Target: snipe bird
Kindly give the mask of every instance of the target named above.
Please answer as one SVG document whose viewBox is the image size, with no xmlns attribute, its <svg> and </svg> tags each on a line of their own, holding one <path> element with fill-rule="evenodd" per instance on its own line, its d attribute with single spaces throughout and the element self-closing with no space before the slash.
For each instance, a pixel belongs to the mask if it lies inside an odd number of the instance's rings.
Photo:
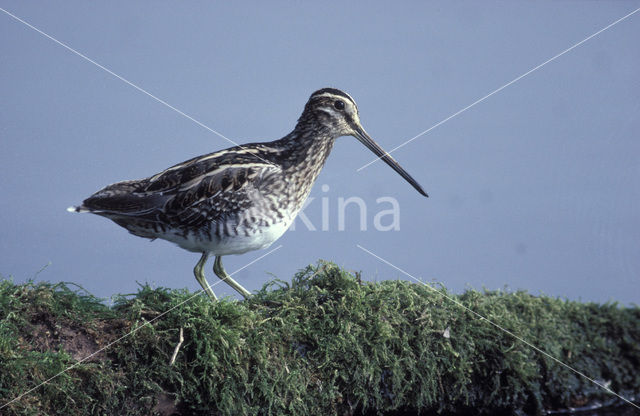
<svg viewBox="0 0 640 416">
<path fill-rule="evenodd" d="M 357 106 L 354 100 L 345 92 L 332 88 L 324 88 L 311 95 L 293 131 L 281 139 L 270 142 L 247 144 L 196 157 L 178 164 L 145 179 L 123 181 L 108 186 L 85 199 L 80 206 L 68 208 L 74 212 L 88 212 L 108 218 L 137 236 L 152 239 L 160 238 L 174 243 L 184 249 L 203 254 L 194 269 L 195 278 L 212 300 L 217 299 L 202 270 L 210 256 L 215 256 L 213 269 L 215 274 L 246 298 L 250 296 L 249 292 L 226 273 L 221 262 L 222 256 L 267 248 L 285 232 L 300 210 L 337 138 L 343 136 L 353 136 L 396 171 L 422 195 L 428 196 L 420 185 L 387 153 L 367 134 L 361 125 Z"/>
</svg>

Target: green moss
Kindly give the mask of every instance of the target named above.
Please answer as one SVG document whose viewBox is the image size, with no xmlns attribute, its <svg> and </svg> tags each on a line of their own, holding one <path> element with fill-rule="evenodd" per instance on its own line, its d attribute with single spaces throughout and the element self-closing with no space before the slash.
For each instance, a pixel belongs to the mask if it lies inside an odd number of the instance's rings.
<svg viewBox="0 0 640 416">
<path fill-rule="evenodd" d="M 248 301 L 223 300 L 215 303 L 183 290 L 141 288 L 135 296 L 120 296 L 112 308 L 63 285 L 0 282 L 0 401 L 2 405 L 134 329 L 134 333 L 2 409 L 1 414 L 170 414 L 174 411 L 189 414 L 255 415 L 260 414 L 381 414 L 467 411 L 472 414 L 542 413 L 545 408 L 566 408 L 612 397 L 597 386 L 441 296 L 445 294 L 594 379 L 609 382 L 612 389 L 628 394 L 640 391 L 640 310 L 611 304 L 596 305 L 516 293 L 467 291 L 461 296 L 404 281 L 365 282 L 330 263 L 323 262 L 300 271 L 291 283 L 272 281 Z M 184 340 L 174 365 L 168 365 L 183 328 Z"/>
</svg>

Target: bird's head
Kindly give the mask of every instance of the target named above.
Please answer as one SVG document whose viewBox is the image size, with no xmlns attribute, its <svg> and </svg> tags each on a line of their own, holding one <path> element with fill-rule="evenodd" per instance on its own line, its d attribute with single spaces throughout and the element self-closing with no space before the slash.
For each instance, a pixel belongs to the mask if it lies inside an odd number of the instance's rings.
<svg viewBox="0 0 640 416">
<path fill-rule="evenodd" d="M 332 140 L 342 136 L 353 136 L 362 143 L 397 172 L 424 196 L 428 196 L 419 184 L 385 151 L 370 137 L 361 125 L 357 105 L 351 96 L 340 90 L 333 88 L 322 88 L 311 95 L 299 120 L 297 128 L 322 133 L 317 137 L 323 137 Z"/>
<path fill-rule="evenodd" d="M 333 139 L 343 136 L 354 135 L 358 129 L 362 130 L 360 123 L 357 106 L 354 100 L 346 93 L 337 89 L 331 88 L 324 88 L 313 93 L 309 99 L 300 120 L 314 125 L 309 127 L 317 129 L 322 129 L 324 133 Z"/>
</svg>

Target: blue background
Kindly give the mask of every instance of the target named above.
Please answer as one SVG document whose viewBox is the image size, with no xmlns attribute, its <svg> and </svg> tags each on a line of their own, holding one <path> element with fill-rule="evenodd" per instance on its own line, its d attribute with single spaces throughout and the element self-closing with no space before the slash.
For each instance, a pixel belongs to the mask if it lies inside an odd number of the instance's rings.
<svg viewBox="0 0 640 416">
<path fill-rule="evenodd" d="M 274 245 L 282 248 L 234 276 L 251 291 L 259 288 L 274 276 L 288 281 L 296 270 L 323 257 L 373 280 L 408 278 L 356 247 L 357 243 L 422 280 L 440 282 L 457 293 L 467 287 L 523 289 L 573 299 L 640 303 L 640 248 L 640 79 L 640 11 L 398 150 L 393 155 L 431 195 L 425 199 L 380 161 L 358 172 L 374 156 L 352 137 L 340 138 L 311 194 L 315 199 L 304 212 L 319 230 L 310 232 L 300 221 Z M 312 91 L 329 85 L 349 92 L 358 103 L 363 126 L 386 150 L 395 147 L 639 7 L 640 2 L 482 2 L 398 3 L 385 2 L 261 3 L 90 2 L 30 3 L 0 0 L 0 6 L 235 141 L 275 140 L 290 132 Z M 146 177 L 182 160 L 231 146 L 227 142 L 0 11 L 0 274 L 5 278 L 76 282 L 100 297 L 137 291 L 137 282 L 179 288 L 200 289 L 191 272 L 198 257 L 165 242 L 139 239 L 102 217 L 66 213 L 66 209 L 111 182 Z M 391 196 L 400 204 L 400 231 L 379 232 L 373 228 L 373 215 L 389 206 L 375 203 L 377 198 Z M 367 231 L 360 231 L 360 216 L 353 205 L 347 210 L 346 231 L 338 231 L 338 198 L 361 197 L 367 203 Z M 261 255 L 266 251 L 224 258 L 230 273 Z M 321 231 L 323 197 L 328 202 L 329 231 Z M 216 285 L 217 294 L 233 295 L 231 288 Z M 208 266 L 209 282 L 217 281 Z"/>
</svg>

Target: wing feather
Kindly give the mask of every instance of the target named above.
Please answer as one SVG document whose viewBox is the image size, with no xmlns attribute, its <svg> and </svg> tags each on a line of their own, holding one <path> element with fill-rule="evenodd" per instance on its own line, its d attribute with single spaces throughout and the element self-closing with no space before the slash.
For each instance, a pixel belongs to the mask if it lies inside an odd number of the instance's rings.
<svg viewBox="0 0 640 416">
<path fill-rule="evenodd" d="M 262 165 L 252 164 L 250 165 L 231 165 L 218 170 L 215 174 L 204 175 L 195 183 L 186 183 L 176 188 L 174 192 L 164 206 L 163 213 L 168 223 L 184 226 L 195 227 L 203 226 L 208 223 L 221 221 L 254 205 L 256 198 L 256 193 L 260 191 L 261 185 L 264 180 L 278 174 L 281 170 L 273 165 L 261 164 Z"/>
<path fill-rule="evenodd" d="M 253 147 L 249 148 L 243 147 L 237 147 L 197 157 L 173 166 L 149 178 L 145 190 L 151 192 L 164 192 L 178 190 L 192 186 L 200 182 L 205 178 L 212 176 L 216 176 L 223 171 L 230 168 L 255 167 L 267 167 L 279 169 L 278 165 L 272 163 L 265 159 L 265 155 L 260 148 Z"/>
<path fill-rule="evenodd" d="M 148 224 L 160 224 L 178 228 L 205 226 L 251 206 L 265 179 L 280 175 L 281 169 L 279 165 L 266 161 L 266 151 L 259 145 L 249 148 L 234 148 L 194 158 L 173 166 L 147 179 L 119 182 L 108 186 L 89 197 L 77 209 L 90 211 L 123 222 L 136 221 Z"/>
</svg>

